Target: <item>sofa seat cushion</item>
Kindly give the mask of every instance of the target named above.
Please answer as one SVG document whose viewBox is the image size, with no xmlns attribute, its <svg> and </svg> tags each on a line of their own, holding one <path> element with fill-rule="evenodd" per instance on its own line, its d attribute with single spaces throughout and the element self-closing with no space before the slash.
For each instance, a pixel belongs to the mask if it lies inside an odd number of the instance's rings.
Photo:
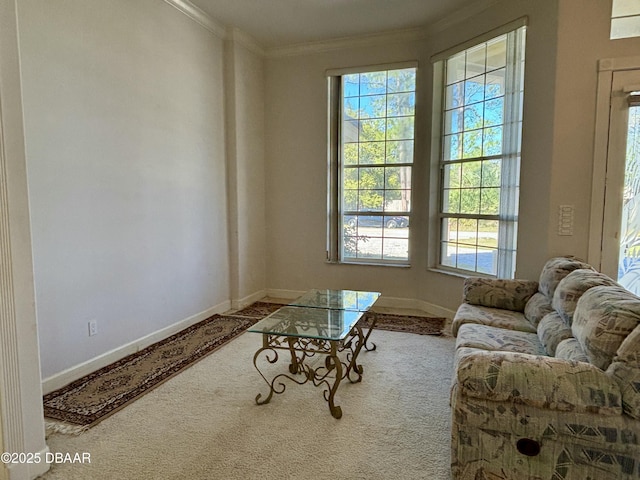
<svg viewBox="0 0 640 480">
<path fill-rule="evenodd" d="M 640 366 L 632 366 L 626 363 L 614 361 L 607 370 L 607 374 L 611 375 L 620 385 L 623 405 L 623 411 L 629 416 L 640 420 Z M 637 433 L 640 435 L 640 431 Z"/>
<path fill-rule="evenodd" d="M 577 362 L 570 362 L 546 356 L 537 356 L 513 352 L 491 351 L 461 347 L 456 350 L 454 383 L 459 390 L 460 395 L 500 402 L 510 402 L 553 410 L 604 415 L 622 415 L 621 393 L 617 382 L 603 371 L 589 363 Z"/>
<path fill-rule="evenodd" d="M 452 323 L 452 334 L 457 336 L 457 332 L 461 325 L 466 324 L 482 324 L 513 330 L 536 333 L 536 328 L 525 318 L 523 313 L 494 308 L 468 304 L 464 303 L 458 309 Z"/>
<path fill-rule="evenodd" d="M 483 325 L 471 324 L 467 324 L 460 327 L 456 342 L 456 348 L 467 347 L 491 351 L 502 351 L 526 353 L 532 355 L 547 355 L 544 347 L 535 333 L 524 332 Z"/>
<path fill-rule="evenodd" d="M 545 316 L 539 324 L 537 332 L 541 343 L 543 344 L 548 355 L 555 356 L 557 347 L 560 342 L 573 336 L 571 328 L 565 320 L 557 313 L 553 312 Z"/>
<path fill-rule="evenodd" d="M 571 361 L 586 362 L 588 364 L 589 360 L 587 356 L 577 339 L 572 337 L 564 340 L 559 343 L 556 349 L 555 356 L 556 358 Z"/>
<path fill-rule="evenodd" d="M 604 370 L 610 365 L 616 353 L 630 333 L 640 325 L 640 298 L 621 287 L 597 286 L 586 291 L 579 300 L 573 317 L 572 328 L 574 336 L 580 343 L 591 363 Z"/>
</svg>

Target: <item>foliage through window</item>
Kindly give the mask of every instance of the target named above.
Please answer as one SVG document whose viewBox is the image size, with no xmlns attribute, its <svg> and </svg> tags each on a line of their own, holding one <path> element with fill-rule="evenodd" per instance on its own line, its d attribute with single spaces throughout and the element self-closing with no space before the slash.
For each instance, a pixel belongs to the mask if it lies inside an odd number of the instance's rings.
<svg viewBox="0 0 640 480">
<path fill-rule="evenodd" d="M 442 77 L 435 80 L 443 85 L 441 150 L 440 167 L 441 177 L 439 266 L 464 272 L 473 272 L 509 278 L 514 275 L 519 184 L 519 175 L 524 67 L 524 26 L 513 31 L 449 56 L 443 60 Z"/>
<path fill-rule="evenodd" d="M 338 110 L 337 121 L 336 150 L 337 216 L 335 259 L 347 262 L 385 263 L 409 263 L 409 234 L 411 211 L 411 181 L 414 147 L 415 88 L 416 68 L 407 68 L 349 73 L 334 77 L 334 106 Z"/>
</svg>

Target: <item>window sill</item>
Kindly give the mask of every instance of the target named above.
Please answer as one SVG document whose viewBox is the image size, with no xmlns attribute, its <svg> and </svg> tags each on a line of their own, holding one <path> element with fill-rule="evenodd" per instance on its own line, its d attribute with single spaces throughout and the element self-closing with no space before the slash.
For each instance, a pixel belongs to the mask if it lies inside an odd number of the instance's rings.
<svg viewBox="0 0 640 480">
<path fill-rule="evenodd" d="M 393 263 L 386 263 L 364 262 L 356 262 L 334 261 L 326 261 L 327 264 L 338 265 L 350 265 L 363 266 L 384 267 L 407 268 L 411 268 L 411 264 Z"/>
<path fill-rule="evenodd" d="M 449 270 L 441 268 L 433 267 L 426 269 L 431 272 L 457 277 L 465 279 L 471 277 L 494 278 L 498 278 L 495 276 L 489 275 L 476 272 L 472 272 L 464 273 L 459 271 Z"/>
</svg>

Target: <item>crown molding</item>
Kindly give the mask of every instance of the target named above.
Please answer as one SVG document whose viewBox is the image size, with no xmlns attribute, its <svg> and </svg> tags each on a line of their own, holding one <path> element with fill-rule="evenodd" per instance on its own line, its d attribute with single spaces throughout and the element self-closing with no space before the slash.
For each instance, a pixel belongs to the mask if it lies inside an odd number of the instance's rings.
<svg viewBox="0 0 640 480">
<path fill-rule="evenodd" d="M 207 14 L 188 0 L 163 0 L 168 4 L 172 6 L 193 20 L 218 37 L 224 40 L 227 34 L 227 30 L 225 26 Z"/>
<path fill-rule="evenodd" d="M 370 34 L 336 38 L 324 41 L 310 42 L 270 48 L 266 50 L 266 56 L 272 58 L 285 57 L 308 54 L 320 53 L 348 48 L 369 47 L 397 42 L 414 41 L 425 39 L 435 34 L 449 29 L 473 17 L 498 4 L 501 0 L 481 0 L 461 10 L 448 15 L 431 24 L 420 27 L 402 29 Z"/>
<path fill-rule="evenodd" d="M 266 50 L 266 56 L 274 58 L 319 53 L 348 48 L 377 46 L 375 45 L 418 40 L 428 37 L 429 32 L 426 28 L 421 27 L 406 29 L 396 30 L 378 33 L 337 38 L 329 40 L 296 44 L 280 47 L 274 47 Z"/>
<path fill-rule="evenodd" d="M 250 35 L 236 27 L 227 27 L 227 39 L 231 40 L 236 43 L 242 46 L 252 52 L 261 56 L 265 56 L 266 52 L 263 46 L 256 40 Z"/>
<path fill-rule="evenodd" d="M 501 0 L 481 0 L 467 6 L 461 10 L 447 15 L 435 22 L 429 25 L 428 29 L 430 34 L 438 33 L 449 29 L 471 18 L 476 16 L 499 3 Z"/>
</svg>

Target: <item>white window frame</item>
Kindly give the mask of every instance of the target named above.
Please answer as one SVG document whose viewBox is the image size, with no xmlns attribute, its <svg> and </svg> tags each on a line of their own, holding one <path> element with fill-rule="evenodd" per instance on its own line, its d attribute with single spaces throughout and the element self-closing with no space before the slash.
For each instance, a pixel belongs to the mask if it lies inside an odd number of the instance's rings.
<svg viewBox="0 0 640 480">
<path fill-rule="evenodd" d="M 397 70 L 412 68 L 416 69 L 416 86 L 415 91 L 416 97 L 418 90 L 417 77 L 418 61 L 406 61 L 388 64 L 374 65 L 326 70 L 328 82 L 328 159 L 327 246 L 327 262 L 334 263 L 410 267 L 411 255 L 411 237 L 409 233 L 409 252 L 406 260 L 400 260 L 376 258 L 362 258 L 344 257 L 343 252 L 343 203 L 342 180 L 343 164 L 341 156 L 342 152 L 341 146 L 342 142 L 341 134 L 342 112 L 342 77 L 350 74 Z M 392 215 L 396 214 L 410 218 L 413 203 L 411 199 L 411 209 L 406 212 L 372 212 L 372 215 Z M 416 133 L 415 124 L 416 115 L 414 112 L 414 142 L 413 159 L 410 165 L 414 170 Z M 389 165 L 401 167 L 406 164 L 385 164 L 371 166 Z M 410 194 L 413 200 L 413 187 Z"/>
<path fill-rule="evenodd" d="M 525 41 L 527 18 L 523 17 L 506 25 L 433 56 L 431 60 L 434 67 L 434 77 L 431 164 L 431 192 L 430 205 L 431 231 L 429 239 L 429 264 L 431 269 L 464 276 L 483 276 L 503 278 L 513 278 L 515 273 L 517 242 L 518 211 L 523 99 L 518 91 L 514 91 L 513 85 L 523 85 L 522 70 L 513 67 L 520 64 L 523 58 L 519 57 L 521 50 L 514 46 Z M 444 167 L 443 155 L 444 121 L 444 104 L 446 81 L 446 60 L 461 52 L 492 40 L 503 35 L 510 35 L 507 54 L 507 67 L 511 74 L 507 73 L 504 112 L 502 154 L 490 158 L 500 158 L 502 166 L 499 214 L 494 216 L 443 213 Z M 499 220 L 497 262 L 495 275 L 443 265 L 442 259 L 443 219 L 452 217 L 494 220 Z M 482 156 L 473 160 L 483 160 Z"/>
</svg>

